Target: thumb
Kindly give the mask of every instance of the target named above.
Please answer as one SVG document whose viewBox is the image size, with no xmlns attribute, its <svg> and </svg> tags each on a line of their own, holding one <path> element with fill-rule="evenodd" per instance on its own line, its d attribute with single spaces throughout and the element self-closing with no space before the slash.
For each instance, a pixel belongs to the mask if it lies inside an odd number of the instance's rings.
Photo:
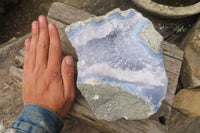
<svg viewBox="0 0 200 133">
<path fill-rule="evenodd" d="M 74 64 L 72 56 L 67 56 L 63 59 L 62 64 L 62 70 L 61 68 L 63 82 L 64 86 L 64 92 L 65 98 L 72 98 L 72 100 L 75 94 L 74 78 Z"/>
</svg>

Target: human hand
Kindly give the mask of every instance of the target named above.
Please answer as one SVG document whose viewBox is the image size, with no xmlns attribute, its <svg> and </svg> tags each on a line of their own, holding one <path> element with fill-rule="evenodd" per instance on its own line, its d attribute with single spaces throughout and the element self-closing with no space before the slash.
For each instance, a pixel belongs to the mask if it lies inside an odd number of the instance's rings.
<svg viewBox="0 0 200 133">
<path fill-rule="evenodd" d="M 74 74 L 74 64 L 73 60 L 71 56 L 66 56 L 61 63 L 62 57 L 60 40 L 58 32 L 56 26 L 53 24 L 49 24 L 44 16 L 39 16 L 38 21 L 34 21 L 32 24 L 32 39 L 26 39 L 25 44 L 25 54 L 23 76 L 23 97 L 24 105 L 32 103 L 46 107 L 52 110 L 57 113 L 61 116 L 63 116 L 68 113 L 71 107 L 73 101 L 75 97 Z"/>
</svg>

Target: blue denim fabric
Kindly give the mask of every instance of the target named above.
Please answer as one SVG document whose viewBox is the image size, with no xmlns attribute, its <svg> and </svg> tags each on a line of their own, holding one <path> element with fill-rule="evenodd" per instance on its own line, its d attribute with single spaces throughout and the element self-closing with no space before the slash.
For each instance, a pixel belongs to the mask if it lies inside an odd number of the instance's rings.
<svg viewBox="0 0 200 133">
<path fill-rule="evenodd" d="M 14 132 L 15 133 L 58 133 L 62 130 L 63 126 L 63 122 L 59 115 L 52 111 L 43 107 L 37 105 L 31 104 L 29 104 L 25 106 L 22 112 L 15 121 L 14 121 L 9 130 L 13 130 Z"/>
</svg>

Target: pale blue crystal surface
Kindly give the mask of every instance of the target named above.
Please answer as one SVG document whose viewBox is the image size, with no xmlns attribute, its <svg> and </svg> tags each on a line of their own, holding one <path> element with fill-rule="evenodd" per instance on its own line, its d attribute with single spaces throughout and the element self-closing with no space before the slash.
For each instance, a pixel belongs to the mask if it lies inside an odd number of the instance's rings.
<svg viewBox="0 0 200 133">
<path fill-rule="evenodd" d="M 161 35 L 156 31 L 155 31 L 151 22 L 136 11 L 132 9 L 122 12 L 118 8 L 112 12 L 104 16 L 76 23 L 71 25 L 66 28 L 66 33 L 73 47 L 75 47 L 78 58 L 78 77 L 77 81 L 80 83 L 85 83 L 95 85 L 108 84 L 114 86 L 119 86 L 128 92 L 141 98 L 152 108 L 152 113 L 156 112 L 159 108 L 162 100 L 166 94 L 168 81 L 163 64 L 163 56 L 161 51 L 160 46 L 162 39 Z"/>
</svg>

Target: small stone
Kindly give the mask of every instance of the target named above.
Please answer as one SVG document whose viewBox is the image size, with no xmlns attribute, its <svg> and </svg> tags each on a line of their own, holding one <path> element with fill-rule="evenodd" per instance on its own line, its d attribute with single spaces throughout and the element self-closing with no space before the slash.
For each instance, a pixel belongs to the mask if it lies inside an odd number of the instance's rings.
<svg viewBox="0 0 200 133">
<path fill-rule="evenodd" d="M 174 98 L 173 107 L 174 107 L 180 110 L 181 112 L 186 114 L 192 117 L 195 116 L 200 116 L 200 88 L 196 89 L 184 89 L 178 92 L 178 94 L 176 94 Z"/>
<path fill-rule="evenodd" d="M 11 42 L 17 39 L 16 37 L 12 37 L 8 42 Z"/>
<path fill-rule="evenodd" d="M 78 73 L 77 86 L 89 104 L 92 110 L 98 119 L 103 119 L 109 121 L 114 121 L 123 118 L 130 120 L 141 119 L 145 119 L 147 118 L 158 110 L 166 94 L 167 86 L 168 82 L 163 64 L 163 58 L 160 47 L 163 38 L 154 28 L 151 22 L 145 18 L 138 12 L 132 9 L 126 11 L 122 11 L 116 9 L 104 16 L 94 18 L 81 22 L 74 23 L 66 28 L 66 33 L 73 46 L 75 47 L 78 58 Z"/>
</svg>

